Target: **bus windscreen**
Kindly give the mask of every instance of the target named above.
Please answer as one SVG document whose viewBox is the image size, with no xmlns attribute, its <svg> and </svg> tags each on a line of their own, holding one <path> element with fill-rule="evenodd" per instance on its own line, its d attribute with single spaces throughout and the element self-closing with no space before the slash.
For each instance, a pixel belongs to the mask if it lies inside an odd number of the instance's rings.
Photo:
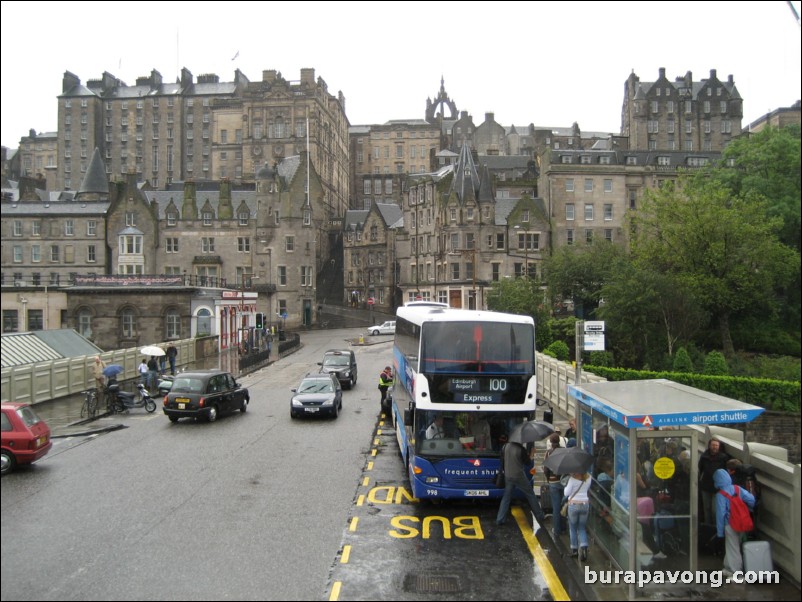
<svg viewBox="0 0 802 602">
<path fill-rule="evenodd" d="M 430 322 L 424 324 L 421 331 L 420 372 L 428 375 L 443 374 L 457 375 L 461 374 L 474 375 L 481 373 L 488 375 L 531 375 L 534 371 L 534 328 L 529 324 L 482 322 Z"/>
</svg>

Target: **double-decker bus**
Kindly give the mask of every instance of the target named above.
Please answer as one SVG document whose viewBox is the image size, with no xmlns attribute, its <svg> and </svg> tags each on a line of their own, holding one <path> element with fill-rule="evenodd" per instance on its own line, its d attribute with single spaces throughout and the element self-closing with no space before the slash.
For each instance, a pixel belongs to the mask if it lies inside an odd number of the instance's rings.
<svg viewBox="0 0 802 602">
<path fill-rule="evenodd" d="M 535 327 L 532 317 L 494 312 L 456 309 L 434 305 L 412 304 L 397 309 L 393 357 L 395 373 L 391 407 L 401 454 L 409 475 L 413 495 L 419 499 L 434 498 L 501 497 L 503 489 L 494 487 L 494 478 L 500 466 L 499 452 L 512 428 L 520 422 L 533 416 L 536 406 Z"/>
</svg>

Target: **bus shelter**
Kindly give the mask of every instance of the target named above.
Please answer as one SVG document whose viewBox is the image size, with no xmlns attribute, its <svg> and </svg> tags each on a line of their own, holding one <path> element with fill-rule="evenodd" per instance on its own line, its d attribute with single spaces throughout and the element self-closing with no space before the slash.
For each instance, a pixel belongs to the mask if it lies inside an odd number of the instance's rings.
<svg viewBox="0 0 802 602">
<path fill-rule="evenodd" d="M 602 546 L 622 570 L 698 570 L 697 543 L 699 536 L 698 466 L 697 443 L 698 429 L 688 427 L 750 422 L 763 412 L 762 408 L 664 379 L 589 383 L 568 386 L 568 393 L 576 402 L 577 445 L 594 456 L 590 494 L 591 504 L 588 527 L 594 534 L 596 543 Z"/>
</svg>

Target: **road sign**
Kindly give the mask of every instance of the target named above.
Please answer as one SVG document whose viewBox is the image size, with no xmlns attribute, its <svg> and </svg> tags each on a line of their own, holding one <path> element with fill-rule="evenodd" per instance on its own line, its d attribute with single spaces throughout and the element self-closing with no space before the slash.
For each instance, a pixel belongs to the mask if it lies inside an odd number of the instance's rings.
<svg viewBox="0 0 802 602">
<path fill-rule="evenodd" d="M 371 297 L 367 299 L 368 306 L 369 305 L 374 305 L 375 301 L 373 297 Z"/>
<path fill-rule="evenodd" d="M 584 321 L 584 330 L 586 333 L 590 332 L 603 333 L 605 330 L 605 321 Z"/>
<path fill-rule="evenodd" d="M 584 351 L 605 351 L 605 335 L 602 333 L 586 333 L 584 336 Z"/>
</svg>

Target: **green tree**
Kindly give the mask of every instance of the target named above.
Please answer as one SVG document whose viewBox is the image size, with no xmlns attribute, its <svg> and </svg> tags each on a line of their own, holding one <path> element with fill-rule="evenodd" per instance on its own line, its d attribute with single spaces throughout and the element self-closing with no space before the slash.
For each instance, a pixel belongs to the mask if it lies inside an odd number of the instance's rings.
<svg viewBox="0 0 802 602">
<path fill-rule="evenodd" d="M 530 278 L 505 278 L 498 281 L 493 282 L 491 289 L 487 292 L 487 305 L 489 310 L 530 316 L 535 320 L 536 344 L 537 349 L 543 349 L 551 342 L 550 317 L 548 308 L 544 302 L 544 292 L 541 288 L 539 280 Z"/>
<path fill-rule="evenodd" d="M 721 352 L 716 351 L 712 351 L 705 357 L 703 373 L 709 375 L 717 375 L 724 376 L 729 375 L 729 369 L 724 356 Z"/>
<path fill-rule="evenodd" d="M 558 299 L 570 299 L 574 302 L 576 315 L 583 319 L 592 319 L 602 297 L 601 290 L 604 285 L 616 271 L 618 263 L 626 258 L 626 250 L 621 246 L 605 241 L 600 241 L 589 245 L 564 246 L 557 249 L 544 263 L 544 268 L 551 298 Z"/>
<path fill-rule="evenodd" d="M 619 365 L 635 367 L 641 367 L 648 357 L 659 347 L 663 347 L 668 356 L 673 356 L 676 345 L 691 340 L 707 322 L 707 315 L 693 297 L 693 292 L 674 275 L 660 272 L 631 263 L 619 262 L 616 274 L 601 288 L 605 303 L 598 309 L 597 316 L 606 321 L 607 343 L 609 349 L 614 349 Z"/>
<path fill-rule="evenodd" d="M 780 240 L 790 247 L 800 250 L 800 233 L 802 206 L 799 201 L 802 190 L 800 157 L 800 125 L 796 125 L 780 128 L 768 127 L 756 133 L 734 139 L 722 152 L 722 167 L 713 171 L 713 176 L 726 185 L 734 194 L 742 196 L 750 192 L 756 193 L 768 200 L 768 216 L 780 218 L 782 224 L 779 233 Z"/>
<path fill-rule="evenodd" d="M 673 364 L 673 372 L 692 373 L 694 370 L 693 364 L 689 354 L 685 348 L 686 347 L 680 347 L 675 354 Z"/>
<path fill-rule="evenodd" d="M 692 293 L 693 297 L 717 322 L 723 350 L 726 355 L 732 355 L 734 351 L 730 330 L 730 319 L 740 312 L 757 308 L 769 314 L 776 312 L 775 290 L 791 283 L 799 270 L 799 254 L 779 241 L 777 232 L 781 224 L 779 219 L 770 217 L 765 199 L 750 191 L 744 197 L 735 195 L 720 182 L 700 176 L 681 179 L 677 186 L 668 181 L 659 189 L 647 191 L 640 210 L 631 216 L 633 222 L 631 247 L 634 259 L 638 265 L 672 276 Z"/>
</svg>

